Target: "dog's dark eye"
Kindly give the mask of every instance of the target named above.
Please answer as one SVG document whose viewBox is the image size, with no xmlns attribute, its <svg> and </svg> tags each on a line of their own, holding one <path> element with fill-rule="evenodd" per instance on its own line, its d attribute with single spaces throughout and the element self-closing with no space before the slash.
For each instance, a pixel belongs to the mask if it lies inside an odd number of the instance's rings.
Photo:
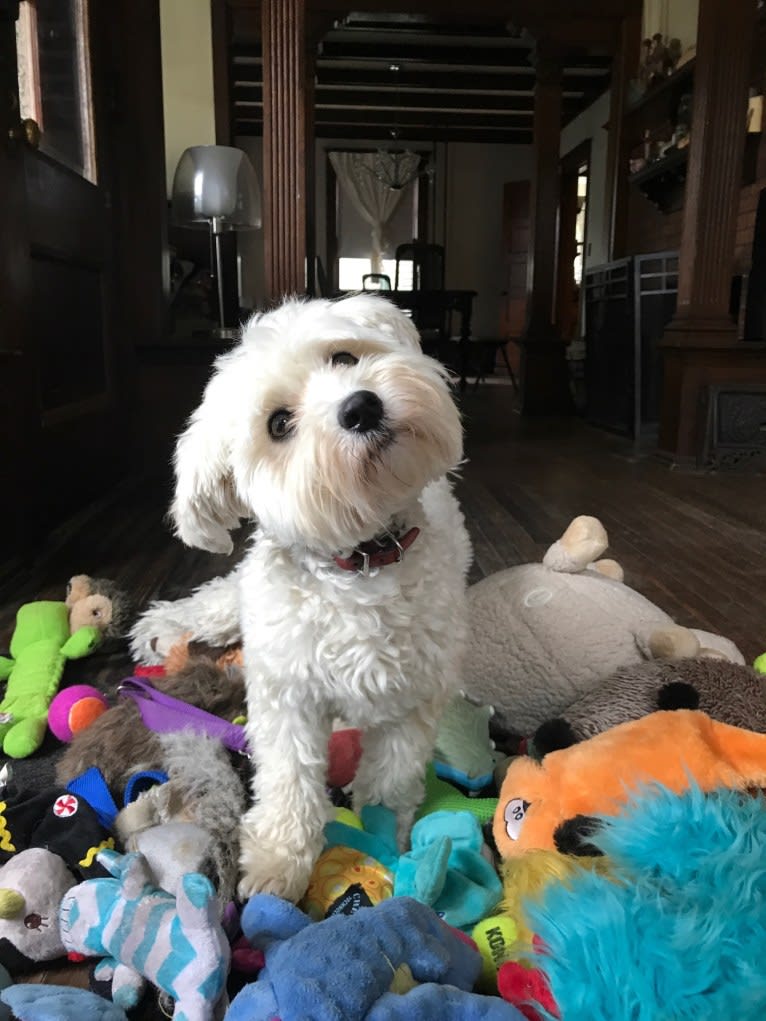
<svg viewBox="0 0 766 1021">
<path fill-rule="evenodd" d="M 332 357 L 332 366 L 345 365 L 354 365 L 358 363 L 358 358 L 347 352 L 336 352 Z"/>
<path fill-rule="evenodd" d="M 275 439 L 284 439 L 292 430 L 292 418 L 290 412 L 285 409 L 279 409 L 270 416 L 268 422 L 268 430 L 271 437 Z"/>
</svg>

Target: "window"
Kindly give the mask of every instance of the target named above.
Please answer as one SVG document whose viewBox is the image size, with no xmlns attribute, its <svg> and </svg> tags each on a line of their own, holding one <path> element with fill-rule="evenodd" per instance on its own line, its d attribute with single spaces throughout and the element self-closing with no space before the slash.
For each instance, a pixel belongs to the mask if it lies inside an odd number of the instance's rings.
<svg viewBox="0 0 766 1021">
<path fill-rule="evenodd" d="M 342 257 L 339 260 L 339 289 L 344 290 L 361 290 L 363 286 L 363 279 L 364 275 L 372 272 L 370 258 Z M 411 261 L 402 261 L 400 264 L 399 285 L 400 290 L 409 290 L 412 286 L 413 265 Z M 391 288 L 395 286 L 396 264 L 394 259 L 384 259 L 381 272 L 389 277 Z"/>
<path fill-rule="evenodd" d="M 20 118 L 35 120 L 41 132 L 40 150 L 91 181 L 96 182 L 96 167 L 92 105 L 87 0 L 21 0 L 16 30 Z"/>
<path fill-rule="evenodd" d="M 578 177 L 578 210 L 575 231 L 577 251 L 574 262 L 574 279 L 577 286 L 581 285 L 582 279 L 586 230 L 587 202 L 588 170 L 587 165 L 580 170 Z"/>
</svg>

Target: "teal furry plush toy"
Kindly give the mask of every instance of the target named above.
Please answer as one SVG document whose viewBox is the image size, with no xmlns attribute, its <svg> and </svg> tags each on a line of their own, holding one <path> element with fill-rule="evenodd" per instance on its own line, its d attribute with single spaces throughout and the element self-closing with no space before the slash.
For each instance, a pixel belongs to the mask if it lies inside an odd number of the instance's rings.
<svg viewBox="0 0 766 1021">
<path fill-rule="evenodd" d="M 210 1021 L 223 1016 L 226 1005 L 225 989 L 231 952 L 220 921 L 216 893 L 208 878 L 194 872 L 183 877 L 174 896 L 153 887 L 144 857 L 138 854 L 121 855 L 107 851 L 97 857 L 115 878 L 89 880 L 73 888 L 64 897 L 58 914 L 62 941 L 67 953 L 101 958 L 94 976 L 99 980 L 111 979 L 114 1003 L 128 1010 L 137 1004 L 147 979 L 175 1001 L 174 1021 Z"/>
<path fill-rule="evenodd" d="M 696 787 L 679 796 L 662 787 L 645 791 L 620 816 L 608 818 L 590 840 L 613 864 L 607 875 L 585 870 L 569 885 L 550 885 L 541 901 L 527 904 L 527 919 L 539 942 L 535 972 L 514 963 L 501 967 L 497 985 L 505 998 L 516 1003 L 528 1018 L 558 1017 L 563 1021 L 581 1021 L 585 1018 L 618 1021 L 718 1021 L 722 1018 L 762 1021 L 766 1013 L 766 800 L 726 789 L 705 795 Z"/>
</svg>

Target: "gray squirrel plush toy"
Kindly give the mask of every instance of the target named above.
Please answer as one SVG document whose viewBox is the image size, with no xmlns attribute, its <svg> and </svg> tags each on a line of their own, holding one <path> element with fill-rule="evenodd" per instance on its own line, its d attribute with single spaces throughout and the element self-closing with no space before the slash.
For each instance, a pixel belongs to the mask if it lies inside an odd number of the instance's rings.
<svg viewBox="0 0 766 1021">
<path fill-rule="evenodd" d="M 760 733 L 766 733 L 766 677 L 749 667 L 717 658 L 690 658 L 677 660 L 657 660 L 625 666 L 575 701 L 568 709 L 541 724 L 534 734 L 531 752 L 539 757 L 589 738 L 619 724 L 642 717 L 658 710 L 693 709 L 702 711 L 717 721 Z"/>
</svg>

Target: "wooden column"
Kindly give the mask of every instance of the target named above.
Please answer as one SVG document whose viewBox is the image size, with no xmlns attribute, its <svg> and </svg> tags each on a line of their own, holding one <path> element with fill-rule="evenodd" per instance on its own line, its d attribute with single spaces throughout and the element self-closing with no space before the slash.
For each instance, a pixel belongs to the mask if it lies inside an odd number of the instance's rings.
<svg viewBox="0 0 766 1021">
<path fill-rule="evenodd" d="M 215 120 L 216 144 L 227 146 L 233 145 L 232 136 L 229 61 L 229 40 L 231 36 L 231 10 L 226 0 L 211 0 L 211 21 Z"/>
<path fill-rule="evenodd" d="M 618 44 L 613 60 L 610 93 L 609 129 L 607 147 L 604 228 L 604 250 L 609 261 L 623 257 L 626 253 L 627 215 L 628 211 L 628 149 L 623 130 L 623 117 L 627 100 L 629 81 L 637 76 L 640 55 L 641 33 L 641 10 L 626 15 L 621 21 Z"/>
<path fill-rule="evenodd" d="M 561 64 L 539 47 L 535 63 L 534 156 L 530 209 L 530 238 L 527 269 L 527 311 L 526 326 L 522 342 L 521 370 L 522 410 L 529 414 L 549 414 L 566 413 L 571 409 L 563 344 L 554 327 L 554 310 L 558 215 L 560 195 L 560 136 L 562 99 Z"/>
<path fill-rule="evenodd" d="M 313 179 L 313 76 L 308 69 L 306 0 L 263 0 L 262 11 L 264 152 L 263 193 L 266 300 L 277 301 L 287 294 L 305 293 L 307 287 L 306 268 L 309 257 L 308 230 L 315 211 L 309 208 L 310 183 Z"/>
<path fill-rule="evenodd" d="M 701 438 L 700 400 L 704 387 L 713 382 L 753 377 L 753 358 L 744 359 L 743 345 L 736 340 L 736 327 L 729 314 L 730 289 L 734 263 L 735 231 L 742 177 L 748 80 L 756 9 L 755 0 L 700 0 L 691 136 L 680 254 L 678 306 L 663 339 L 664 379 L 659 441 L 660 451 L 679 463 L 695 459 Z"/>
</svg>

